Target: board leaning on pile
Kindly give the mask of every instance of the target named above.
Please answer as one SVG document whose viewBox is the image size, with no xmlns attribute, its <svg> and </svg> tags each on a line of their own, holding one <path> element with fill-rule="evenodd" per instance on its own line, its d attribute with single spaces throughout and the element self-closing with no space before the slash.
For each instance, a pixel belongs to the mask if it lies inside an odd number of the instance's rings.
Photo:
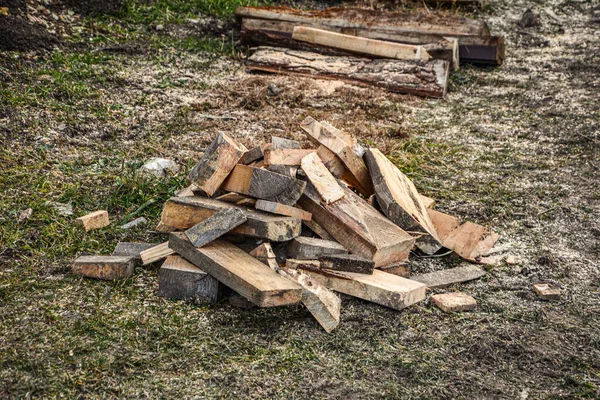
<svg viewBox="0 0 600 400">
<path fill-rule="evenodd" d="M 430 256 L 448 247 L 466 260 L 481 262 L 483 256 L 496 242 L 499 236 L 481 226 L 432 210 L 432 200 L 418 194 L 413 183 L 376 148 L 365 149 L 350 135 L 325 122 L 308 117 L 300 125 L 314 147 L 301 149 L 301 143 L 273 136 L 272 141 L 249 150 L 226 134 L 219 133 L 189 175 L 191 186 L 166 202 L 156 231 L 170 234 L 167 242 L 151 247 L 144 244 L 120 244 L 112 256 L 98 256 L 95 269 L 93 255 L 75 260 L 73 271 L 80 275 L 106 279 L 132 276 L 134 262 L 146 265 L 164 260 L 159 277 L 159 295 L 188 300 L 200 297 L 215 302 L 231 289 L 254 305 L 261 307 L 281 306 L 302 302 L 328 332 L 339 324 L 340 302 L 335 292 L 343 293 L 399 310 L 425 299 L 428 280 L 408 279 L 409 269 L 406 264 L 411 250 Z M 469 279 L 482 276 L 467 270 Z"/>
</svg>

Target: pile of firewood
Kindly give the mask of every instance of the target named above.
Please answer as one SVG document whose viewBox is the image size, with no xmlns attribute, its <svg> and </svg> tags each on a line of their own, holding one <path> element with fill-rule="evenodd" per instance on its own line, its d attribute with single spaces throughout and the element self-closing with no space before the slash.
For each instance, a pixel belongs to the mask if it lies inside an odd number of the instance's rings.
<svg viewBox="0 0 600 400">
<path fill-rule="evenodd" d="M 281 306 L 302 302 L 328 332 L 339 324 L 340 300 L 332 290 L 396 309 L 402 309 L 425 299 L 426 289 L 481 277 L 483 271 L 474 265 L 412 277 L 407 262 L 410 252 L 426 256 L 454 253 L 467 260 L 483 263 L 482 258 L 498 239 L 498 235 L 483 227 L 433 210 L 433 200 L 420 195 L 411 181 L 376 148 L 365 149 L 351 136 L 327 123 L 307 117 L 300 126 L 314 147 L 302 149 L 302 143 L 272 136 L 272 141 L 249 150 L 224 133 L 219 134 L 189 174 L 190 186 L 165 203 L 157 231 L 169 233 L 168 241 L 161 244 L 119 243 L 112 256 L 84 256 L 74 261 L 73 272 L 79 275 L 104 279 L 132 277 L 135 263 L 147 265 L 164 260 L 159 273 L 159 295 L 170 298 L 218 301 L 229 289 L 237 293 L 231 300 L 261 307 Z M 108 214 L 100 212 L 79 220 L 86 229 L 108 223 Z"/>
<path fill-rule="evenodd" d="M 247 61 L 248 68 L 252 70 L 308 76 L 323 79 L 336 79 L 364 85 L 375 85 L 394 92 L 433 97 L 444 97 L 447 89 L 449 68 L 457 69 L 460 63 L 499 65 L 503 62 L 505 50 L 503 37 L 491 35 L 486 22 L 455 16 L 391 12 L 352 8 L 334 8 L 304 11 L 285 7 L 242 7 L 237 9 L 236 16 L 240 25 L 242 42 L 257 47 Z"/>
</svg>

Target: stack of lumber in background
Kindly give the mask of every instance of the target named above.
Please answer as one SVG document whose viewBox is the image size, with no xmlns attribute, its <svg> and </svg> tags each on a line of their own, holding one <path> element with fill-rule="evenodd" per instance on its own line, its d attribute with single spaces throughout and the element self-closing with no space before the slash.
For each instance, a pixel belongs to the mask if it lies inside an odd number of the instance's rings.
<svg viewBox="0 0 600 400">
<path fill-rule="evenodd" d="M 503 36 L 491 36 L 488 25 L 484 22 L 456 16 L 392 12 L 352 8 L 331 8 L 323 10 L 298 10 L 286 7 L 239 7 L 235 13 L 240 25 L 242 42 L 257 47 L 247 61 L 248 69 L 263 71 L 310 76 L 328 79 L 338 79 L 366 85 L 374 85 L 396 92 L 432 97 L 444 97 L 447 87 L 449 70 L 458 68 L 460 63 L 502 65 L 505 51 Z"/>
<path fill-rule="evenodd" d="M 300 125 L 312 145 L 276 137 L 249 150 L 224 133 L 218 135 L 189 174 L 190 186 L 165 203 L 157 231 L 169 234 L 168 241 L 160 244 L 119 243 L 112 256 L 84 256 L 75 261 L 73 271 L 79 275 L 104 279 L 124 278 L 132 275 L 135 264 L 149 265 L 164 260 L 159 275 L 159 296 L 188 300 L 201 299 L 216 302 L 231 290 L 237 293 L 229 299 L 239 305 L 266 307 L 282 306 L 303 302 L 325 329 L 330 332 L 339 323 L 340 300 L 335 291 L 399 310 L 425 299 L 425 289 L 476 278 L 483 274 L 479 268 L 445 270 L 442 274 L 411 276 L 407 261 L 411 252 L 424 256 L 444 254 L 451 250 L 466 260 L 482 263 L 482 257 L 496 242 L 498 235 L 481 226 L 432 210 L 434 200 L 420 195 L 411 181 L 376 148 L 365 149 L 351 136 L 326 122 L 307 117 Z"/>
</svg>

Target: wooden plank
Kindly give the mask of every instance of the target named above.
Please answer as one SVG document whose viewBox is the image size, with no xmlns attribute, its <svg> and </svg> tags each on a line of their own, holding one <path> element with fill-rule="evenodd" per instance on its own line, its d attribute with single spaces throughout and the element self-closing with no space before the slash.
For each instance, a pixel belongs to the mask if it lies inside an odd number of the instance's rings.
<svg viewBox="0 0 600 400">
<path fill-rule="evenodd" d="M 337 178 L 342 179 L 346 179 L 346 175 L 351 176 L 346 169 L 341 159 L 333 152 L 323 145 L 319 145 L 317 149 L 317 154 L 329 171 Z M 352 181 L 355 182 L 355 180 Z"/>
<path fill-rule="evenodd" d="M 166 298 L 198 302 L 205 302 L 216 303 L 222 292 L 219 281 L 214 278 L 176 254 L 167 258 L 159 270 L 159 281 L 158 296 Z"/>
<path fill-rule="evenodd" d="M 140 252 L 140 257 L 143 265 L 148 265 L 153 263 L 164 259 L 174 253 L 172 249 L 169 248 L 168 243 L 169 242 L 165 242 Z"/>
<path fill-rule="evenodd" d="M 229 192 L 231 193 L 226 193 L 215 198 L 215 200 L 217 200 L 229 203 L 234 204 L 242 200 L 244 200 L 248 198 L 246 196 L 235 193 Z"/>
<path fill-rule="evenodd" d="M 428 209 L 428 214 L 435 228 L 439 238 L 443 242 L 448 235 L 454 230 L 460 226 L 460 220 L 457 218 L 441 212 L 432 209 Z"/>
<path fill-rule="evenodd" d="M 420 61 L 427 62 L 431 57 L 429 54 L 422 46 L 418 45 L 403 44 L 366 38 L 338 33 L 320 29 L 302 26 L 295 26 L 292 35 L 293 39 L 310 43 L 348 51 L 354 53 L 367 56 L 372 58 L 373 56 L 392 59 Z"/>
<path fill-rule="evenodd" d="M 133 258 L 136 265 L 142 265 L 142 262 L 140 254 L 143 251 L 152 248 L 157 244 L 146 243 L 120 242 L 119 242 L 113 251 L 112 256 L 128 256 Z"/>
<path fill-rule="evenodd" d="M 232 207 L 241 209 L 247 217 L 246 222 L 231 231 L 236 234 L 274 241 L 288 241 L 301 234 L 301 220 L 296 218 L 273 215 L 245 207 L 238 206 L 216 200 L 196 196 L 181 198 L 173 197 L 166 202 L 161 216 L 161 221 L 156 229 L 160 232 L 170 232 L 176 230 L 185 230 L 203 221 L 221 210 Z"/>
<path fill-rule="evenodd" d="M 190 228 L 185 231 L 185 234 L 195 247 L 201 247 L 229 232 L 238 226 L 247 221 L 247 216 L 240 208 L 227 208 L 217 212 L 213 215 Z"/>
<path fill-rule="evenodd" d="M 243 155 L 248 150 L 242 145 L 237 143 L 229 136 L 220 132 L 204 153 L 201 159 L 192 170 L 189 175 L 190 181 L 209 196 L 211 196 L 216 192 Z"/>
<path fill-rule="evenodd" d="M 343 191 L 333 176 L 321 160 L 317 154 L 313 152 L 307 155 L 302 159 L 301 164 L 302 169 L 325 203 L 328 204 L 332 203 L 344 197 L 345 195 Z"/>
<path fill-rule="evenodd" d="M 257 146 L 245 152 L 242 156 L 239 161 L 239 163 L 246 165 L 247 165 L 260 159 L 264 157 L 264 153 L 262 148 L 261 146 Z"/>
<path fill-rule="evenodd" d="M 410 279 L 423 283 L 432 289 L 437 288 L 441 288 L 455 284 L 477 279 L 478 279 L 485 275 L 485 271 L 474 265 L 463 266 L 426 273 L 412 276 Z"/>
<path fill-rule="evenodd" d="M 185 259 L 209 274 L 247 299 L 260 307 L 280 306 L 298 303 L 302 296 L 302 289 L 299 285 L 289 281 L 279 275 L 274 271 L 239 248 L 229 242 L 221 241 L 212 242 L 201 248 L 194 247 L 184 233 L 170 233 L 169 246 Z"/>
<path fill-rule="evenodd" d="M 285 264 L 285 268 L 294 270 L 299 269 L 320 269 L 320 261 L 316 260 L 304 260 L 289 258 L 287 258 Z"/>
<path fill-rule="evenodd" d="M 133 276 L 134 270 L 134 259 L 129 256 L 81 256 L 74 261 L 72 268 L 72 273 L 79 276 L 107 280 L 124 279 Z"/>
<path fill-rule="evenodd" d="M 334 293 L 310 278 L 308 275 L 296 270 L 288 270 L 280 269 L 279 273 L 283 276 L 299 284 L 303 289 L 302 302 L 317 321 L 329 334 L 339 325 L 340 319 L 341 301 L 339 297 Z"/>
<path fill-rule="evenodd" d="M 380 270 L 384 272 L 402 277 L 404 277 L 408 278 L 411 274 L 411 269 L 410 265 L 404 262 L 399 262 L 401 263 L 396 263 L 384 266 L 385 267 L 380 267 Z"/>
<path fill-rule="evenodd" d="M 338 243 L 334 241 L 329 241 L 321 239 L 308 237 L 299 236 L 291 241 L 288 245 L 287 250 L 288 256 L 295 259 L 318 259 L 320 256 L 332 254 L 347 254 L 348 250 Z"/>
<path fill-rule="evenodd" d="M 317 151 L 314 149 L 271 149 L 265 151 L 265 155 L 264 160 L 266 166 L 274 164 L 293 166 L 299 166 L 303 158 L 307 155 Z"/>
<path fill-rule="evenodd" d="M 223 190 L 229 191 L 251 196 L 256 198 L 278 202 L 287 205 L 294 205 L 304 190 L 306 183 L 302 181 L 269 171 L 237 164 L 222 186 Z"/>
<path fill-rule="evenodd" d="M 444 39 L 431 43 L 421 45 L 428 53 L 432 59 L 447 61 L 452 69 L 458 70 L 460 66 L 459 39 L 455 38 L 444 38 Z"/>
<path fill-rule="evenodd" d="M 270 149 L 301 149 L 301 143 L 297 141 L 285 138 L 278 137 L 276 136 L 272 136 L 271 139 L 271 145 Z"/>
<path fill-rule="evenodd" d="M 293 178 L 297 177 L 298 166 L 281 165 L 277 164 L 267 165 L 267 170 Z"/>
<path fill-rule="evenodd" d="M 426 63 L 400 60 L 378 59 L 370 59 L 354 57 L 335 57 L 297 50 L 290 50 L 272 47 L 258 47 L 254 53 L 247 59 L 246 64 L 249 69 L 267 72 L 316 78 L 341 80 L 351 83 L 364 86 L 376 86 L 397 93 L 437 98 L 443 98 L 446 94 L 448 84 L 449 62 L 440 60 L 432 60 Z"/>
<path fill-rule="evenodd" d="M 426 196 L 420 194 L 419 197 L 424 206 L 428 209 L 433 209 L 436 203 L 436 200 L 430 197 Z"/>
<path fill-rule="evenodd" d="M 336 271 L 322 270 L 303 270 L 303 271 L 313 279 L 328 288 L 332 290 L 369 301 L 398 310 L 400 310 L 425 299 L 425 293 L 426 287 L 424 284 L 394 275 L 383 272 L 379 270 L 374 270 L 372 275 Z"/>
<path fill-rule="evenodd" d="M 298 218 L 305 221 L 310 221 L 312 218 L 312 214 L 308 212 L 298 208 L 278 203 L 265 200 L 257 200 L 255 205 L 256 209 L 276 214 L 283 215 L 291 217 Z"/>
<path fill-rule="evenodd" d="M 379 208 L 390 220 L 409 233 L 417 236 L 416 246 L 426 254 L 435 254 L 442 246 L 440 239 L 424 205 L 413 183 L 389 160 L 377 148 L 369 148 L 364 155 L 372 180 Z"/>
<path fill-rule="evenodd" d="M 312 213 L 313 219 L 341 244 L 352 252 L 374 261 L 376 267 L 406 260 L 414 243 L 415 239 L 385 217 L 348 188 L 343 188 L 346 193 L 345 197 L 329 205 L 321 203 L 313 188 L 309 186 L 298 203 L 302 208 Z"/>
<path fill-rule="evenodd" d="M 317 223 L 315 221 L 311 220 L 310 221 L 304 220 L 303 223 L 305 225 L 313 232 L 317 235 L 322 239 L 331 241 L 335 240 L 330 234 Z"/>
<path fill-rule="evenodd" d="M 75 220 L 76 225 L 81 227 L 87 232 L 91 230 L 98 229 L 108 226 L 110 224 L 108 212 L 105 210 L 99 210 L 80 217 Z"/>
<path fill-rule="evenodd" d="M 373 187 L 369 173 L 362 159 L 356 155 L 348 143 L 337 136 L 335 131 L 327 128 L 329 127 L 318 122 L 313 118 L 309 116 L 301 123 L 301 127 L 308 135 L 312 140 L 324 146 L 336 155 L 342 162 L 353 178 L 353 182 L 358 185 L 357 189 L 367 197 L 373 194 Z"/>
<path fill-rule="evenodd" d="M 329 8 L 322 10 L 301 10 L 285 7 L 270 7 L 241 7 L 236 10 L 236 19 L 249 18 L 267 20 L 292 22 L 296 25 L 311 26 L 315 23 L 341 29 L 354 36 L 353 29 L 369 29 L 376 32 L 400 32 L 413 31 L 447 36 L 460 35 L 471 35 L 490 36 L 489 28 L 485 22 L 458 16 L 444 15 L 435 13 L 388 12 L 382 11 L 347 7 Z"/>
<path fill-rule="evenodd" d="M 372 274 L 374 269 L 374 262 L 358 255 L 350 254 L 337 254 L 335 255 L 328 255 L 320 256 L 319 259 L 321 268 L 338 271 L 352 272 L 364 274 Z"/>
</svg>

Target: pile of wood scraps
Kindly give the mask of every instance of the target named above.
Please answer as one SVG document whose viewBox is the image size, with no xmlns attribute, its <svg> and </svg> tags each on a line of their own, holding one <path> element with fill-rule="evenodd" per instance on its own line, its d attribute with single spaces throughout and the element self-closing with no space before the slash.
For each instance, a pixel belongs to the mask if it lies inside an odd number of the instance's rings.
<svg viewBox="0 0 600 400">
<path fill-rule="evenodd" d="M 328 332 L 338 326 L 340 315 L 340 300 L 335 291 L 399 310 L 424 300 L 427 287 L 436 288 L 481 277 L 484 271 L 474 265 L 422 275 L 411 276 L 407 262 L 411 253 L 429 256 L 444 254 L 451 250 L 466 260 L 479 262 L 498 239 L 497 235 L 484 227 L 432 210 L 434 201 L 419 194 L 413 183 L 376 148 L 364 148 L 350 135 L 325 122 L 308 117 L 299 125 L 309 140 L 303 143 L 276 137 L 249 150 L 224 133 L 219 134 L 189 174 L 190 186 L 165 203 L 157 231 L 168 234 L 168 240 L 161 244 L 119 243 L 112 256 L 84 256 L 74 261 L 73 272 L 78 275 L 103 279 L 118 279 L 132 276 L 136 265 L 148 265 L 163 261 L 159 275 L 159 296 L 188 300 L 200 299 L 215 302 L 234 291 L 233 301 L 261 307 L 283 306 L 302 302 Z"/>
<path fill-rule="evenodd" d="M 394 92 L 431 97 L 444 97 L 447 89 L 449 70 L 458 68 L 460 63 L 471 63 L 493 65 L 501 65 L 504 59 L 505 50 L 503 37 L 491 35 L 486 22 L 456 16 L 392 12 L 352 8 L 334 8 L 304 11 L 285 7 L 240 7 L 235 12 L 241 31 L 241 39 L 245 44 L 257 46 L 247 61 L 248 69 L 347 81 L 358 84 L 378 86 Z"/>
</svg>

